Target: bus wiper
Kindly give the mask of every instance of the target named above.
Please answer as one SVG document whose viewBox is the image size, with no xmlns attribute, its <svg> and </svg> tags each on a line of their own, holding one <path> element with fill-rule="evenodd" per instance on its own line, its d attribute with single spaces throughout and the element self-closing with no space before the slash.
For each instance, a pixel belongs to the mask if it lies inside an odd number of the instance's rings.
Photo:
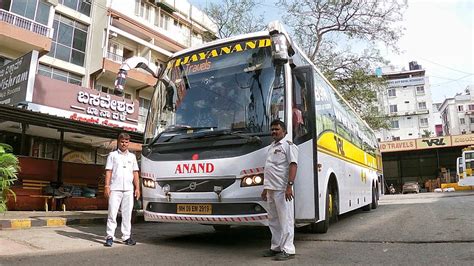
<svg viewBox="0 0 474 266">
<path fill-rule="evenodd" d="M 196 131 L 205 130 L 210 130 L 211 133 L 216 127 L 194 127 L 179 125 L 175 125 L 177 126 L 173 126 L 169 127 L 162 132 L 156 136 L 146 145 L 151 146 L 156 142 L 156 141 L 162 137 L 168 137 L 167 139 L 163 140 L 163 142 L 167 142 L 174 138 L 176 136 L 181 135 L 180 132 L 192 133 Z M 168 134 L 170 133 L 176 133 L 174 134 Z"/>
<path fill-rule="evenodd" d="M 186 137 L 186 139 L 196 139 L 209 138 L 223 136 L 235 136 L 239 138 L 246 139 L 248 143 L 260 143 L 261 141 L 259 137 L 257 136 L 250 136 L 243 134 L 242 135 L 242 131 L 233 131 L 226 129 L 222 130 L 214 131 L 209 131 L 201 132 L 197 134 L 192 136 Z"/>
</svg>

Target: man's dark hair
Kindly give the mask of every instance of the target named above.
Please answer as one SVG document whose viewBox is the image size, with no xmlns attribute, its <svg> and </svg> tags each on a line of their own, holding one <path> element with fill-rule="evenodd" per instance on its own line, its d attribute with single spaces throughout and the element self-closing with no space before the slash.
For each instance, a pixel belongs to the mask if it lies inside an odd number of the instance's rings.
<svg viewBox="0 0 474 266">
<path fill-rule="evenodd" d="M 274 120 L 273 120 L 270 125 L 271 126 L 273 126 L 280 125 L 280 126 L 286 133 L 286 124 L 282 121 L 278 119 Z"/>
<path fill-rule="evenodd" d="M 118 141 L 119 141 L 123 139 L 128 140 L 130 140 L 130 135 L 126 133 L 121 133 L 118 135 L 118 139 L 117 137 Z"/>
</svg>

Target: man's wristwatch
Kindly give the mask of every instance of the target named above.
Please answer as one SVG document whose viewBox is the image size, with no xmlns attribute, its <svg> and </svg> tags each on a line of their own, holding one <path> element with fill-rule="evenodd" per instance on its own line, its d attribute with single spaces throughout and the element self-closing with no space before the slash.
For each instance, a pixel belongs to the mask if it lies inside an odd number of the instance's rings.
<svg viewBox="0 0 474 266">
<path fill-rule="evenodd" d="M 291 186 L 295 185 L 294 184 L 294 182 L 292 181 L 288 181 L 288 185 Z"/>
</svg>

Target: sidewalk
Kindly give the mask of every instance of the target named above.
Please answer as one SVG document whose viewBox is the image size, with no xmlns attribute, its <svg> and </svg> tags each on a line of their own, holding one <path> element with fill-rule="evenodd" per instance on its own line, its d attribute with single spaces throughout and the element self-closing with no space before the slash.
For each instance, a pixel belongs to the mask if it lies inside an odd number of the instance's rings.
<svg viewBox="0 0 474 266">
<path fill-rule="evenodd" d="M 43 211 L 7 211 L 6 213 L 0 214 L 0 230 L 11 229 L 28 229 L 34 227 L 62 227 L 71 225 L 86 224 L 106 224 L 107 218 L 107 210 L 96 210 L 94 211 L 51 211 L 47 212 Z M 132 223 L 143 222 L 143 211 L 139 210 L 134 218 L 132 216 Z"/>
</svg>

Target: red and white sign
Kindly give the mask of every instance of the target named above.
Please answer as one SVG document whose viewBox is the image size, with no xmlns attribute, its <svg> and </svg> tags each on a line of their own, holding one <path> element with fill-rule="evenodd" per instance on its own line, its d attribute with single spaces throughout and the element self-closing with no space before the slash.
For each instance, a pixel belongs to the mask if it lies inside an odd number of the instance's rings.
<svg viewBox="0 0 474 266">
<path fill-rule="evenodd" d="M 182 163 L 177 165 L 175 169 L 175 174 L 193 174 L 206 173 L 208 174 L 214 172 L 215 169 L 214 164 L 210 163 Z"/>
</svg>

